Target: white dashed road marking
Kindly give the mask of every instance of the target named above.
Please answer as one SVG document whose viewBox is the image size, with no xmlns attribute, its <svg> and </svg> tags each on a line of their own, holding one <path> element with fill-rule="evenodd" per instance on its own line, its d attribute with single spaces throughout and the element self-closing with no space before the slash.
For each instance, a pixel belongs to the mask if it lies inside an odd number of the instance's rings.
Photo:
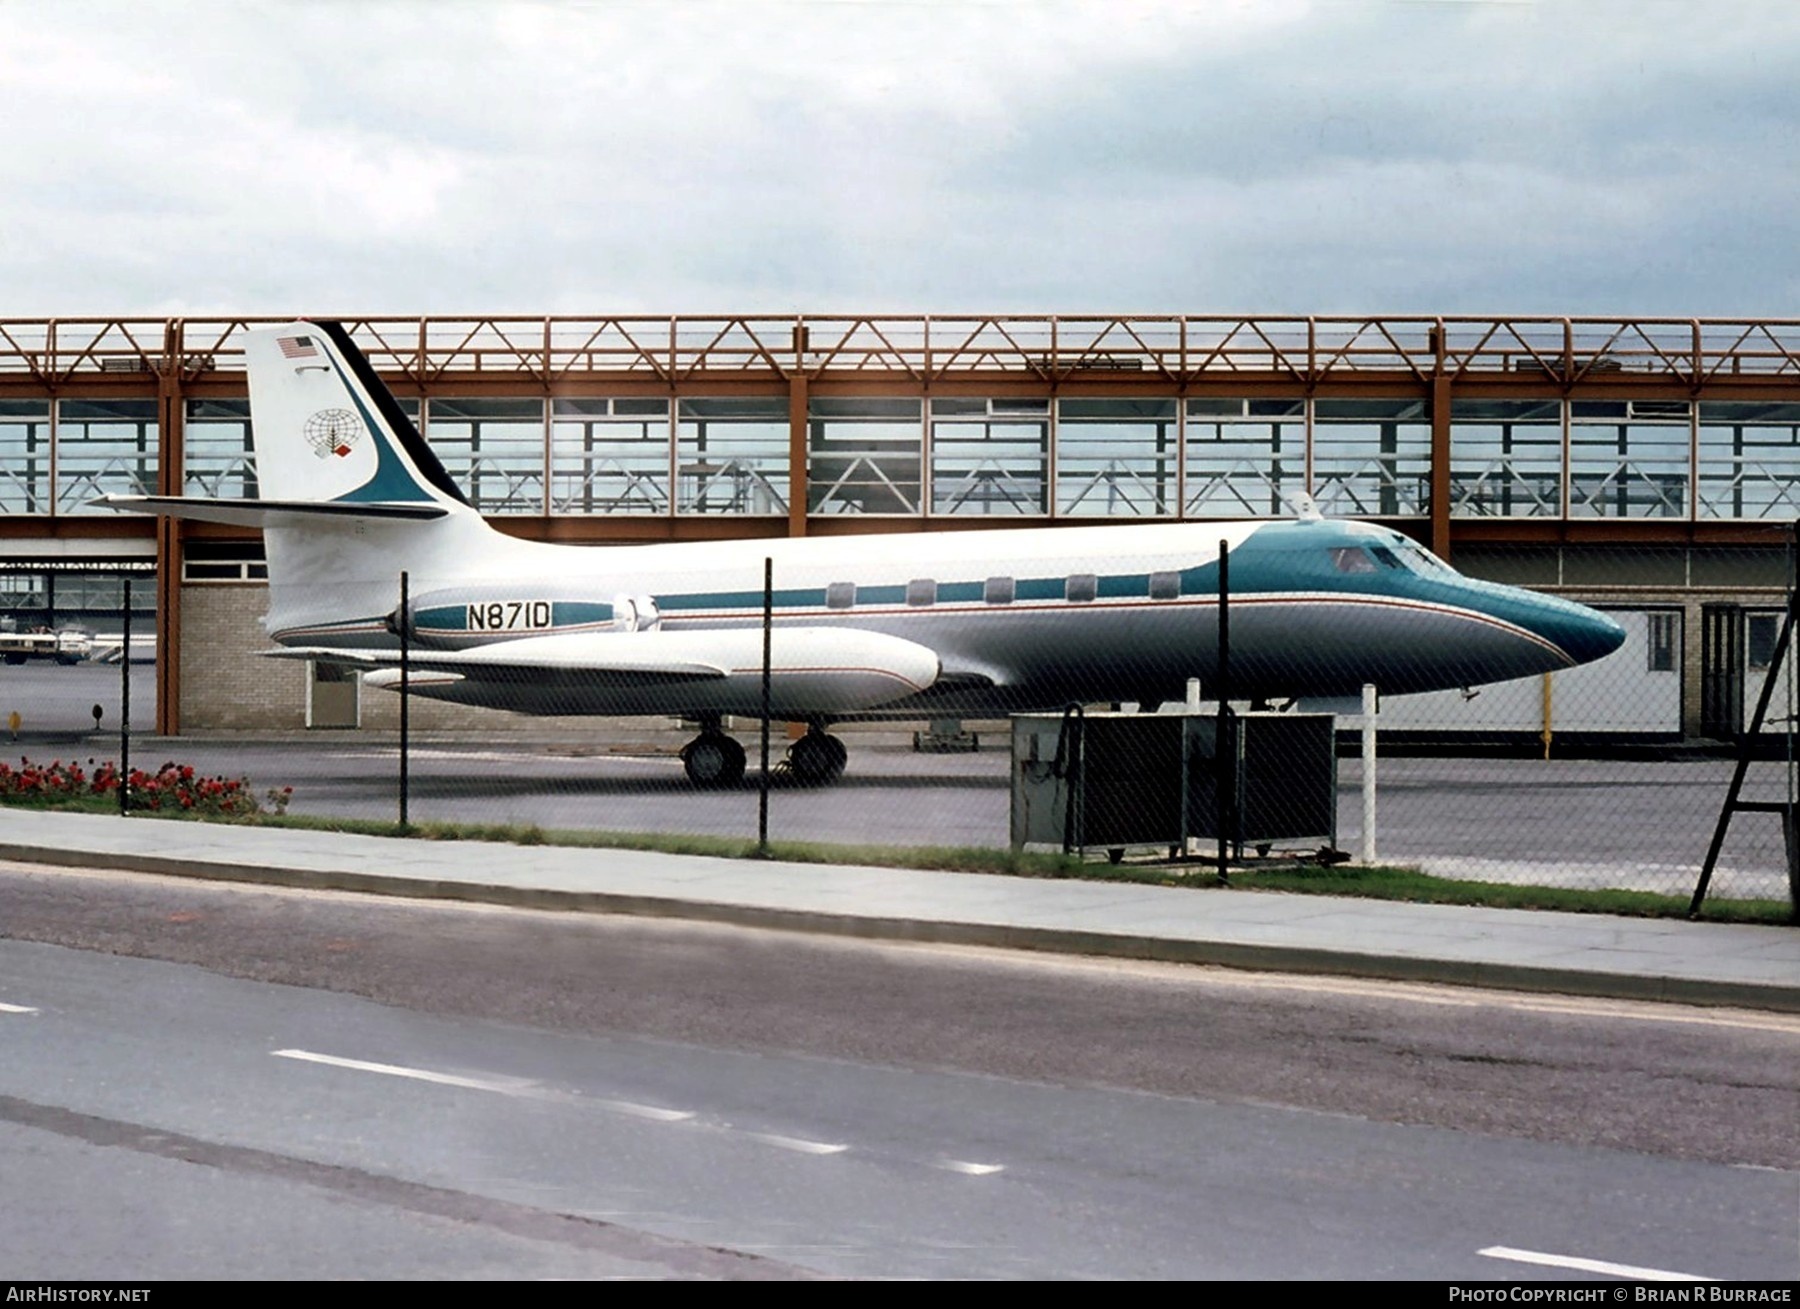
<svg viewBox="0 0 1800 1309">
<path fill-rule="evenodd" d="M 526 1081 L 496 1078 L 480 1078 L 376 1062 L 351 1059 L 296 1049 L 284 1049 L 271 1052 L 277 1057 L 437 1084 L 511 1095 L 534 1095 L 538 1093 L 538 1084 Z"/>
<path fill-rule="evenodd" d="M 1647 1281 L 1686 1281 L 1699 1282 L 1713 1280 L 1706 1277 L 1685 1273 L 1498 1246 L 1478 1250 L 1481 1255 L 1492 1258 L 1542 1266 L 1555 1267 Z"/>
<path fill-rule="evenodd" d="M 844 1153 L 849 1149 L 849 1145 L 820 1142 L 770 1133 L 746 1132 L 747 1137 L 776 1147 L 802 1153 L 818 1155 L 830 1155 Z"/>
</svg>

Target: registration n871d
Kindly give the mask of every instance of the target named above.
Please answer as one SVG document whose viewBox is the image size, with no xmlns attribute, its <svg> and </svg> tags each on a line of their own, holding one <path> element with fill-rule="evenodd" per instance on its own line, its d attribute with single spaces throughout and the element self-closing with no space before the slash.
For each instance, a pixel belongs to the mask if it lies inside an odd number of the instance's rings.
<svg viewBox="0 0 1800 1309">
<path fill-rule="evenodd" d="M 552 603 L 546 600 L 521 601 L 509 600 L 466 605 L 466 631 L 507 632 L 548 630 L 552 625 Z"/>
</svg>

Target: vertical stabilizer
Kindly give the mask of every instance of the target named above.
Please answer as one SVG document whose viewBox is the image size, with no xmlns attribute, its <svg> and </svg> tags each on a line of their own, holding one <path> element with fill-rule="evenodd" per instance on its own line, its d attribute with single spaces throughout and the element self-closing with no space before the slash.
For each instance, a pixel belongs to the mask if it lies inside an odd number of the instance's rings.
<svg viewBox="0 0 1800 1309">
<path fill-rule="evenodd" d="M 465 498 L 340 324 L 301 321 L 245 335 L 245 348 L 259 489 L 263 499 L 288 504 L 328 504 L 346 513 L 272 518 L 265 531 L 270 583 L 269 634 L 282 641 L 305 643 L 328 637 L 337 645 L 385 644 L 391 639 L 383 621 L 396 605 L 399 573 L 407 569 L 421 585 L 491 551 L 497 536 Z M 378 516 L 404 508 L 436 509 L 441 516 L 421 520 Z"/>
<path fill-rule="evenodd" d="M 467 508 L 467 501 L 340 324 L 297 322 L 281 328 L 246 334 L 245 347 L 259 482 L 265 499 L 346 503 L 436 503 Z"/>
</svg>

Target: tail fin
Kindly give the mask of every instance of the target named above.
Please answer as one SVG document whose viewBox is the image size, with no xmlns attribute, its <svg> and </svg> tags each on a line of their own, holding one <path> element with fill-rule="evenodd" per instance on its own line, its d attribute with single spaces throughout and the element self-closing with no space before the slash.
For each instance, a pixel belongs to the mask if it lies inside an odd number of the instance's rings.
<svg viewBox="0 0 1800 1309">
<path fill-rule="evenodd" d="M 326 643 L 345 646 L 383 645 L 390 640 L 384 616 L 397 604 L 399 573 L 407 569 L 422 586 L 492 552 L 496 535 L 469 503 L 339 323 L 298 323 L 245 336 L 245 346 L 259 487 L 274 503 L 311 505 L 304 517 L 273 517 L 264 531 L 270 585 L 269 634 L 284 643 Z"/>
<path fill-rule="evenodd" d="M 460 491 L 340 324 L 299 322 L 244 337 L 260 498 L 225 501 L 180 497 L 108 496 L 99 501 L 114 508 L 263 528 L 268 565 L 270 606 L 264 622 L 271 636 L 286 643 L 370 648 L 392 644 L 386 618 L 397 602 L 399 575 L 404 569 L 422 588 L 479 567 L 478 560 L 521 548 L 489 527 Z"/>
<path fill-rule="evenodd" d="M 339 323 L 299 323 L 246 335 L 245 348 L 259 483 L 266 498 L 279 501 L 326 502 L 337 504 L 432 504 L 469 509 L 466 499 Z"/>
</svg>

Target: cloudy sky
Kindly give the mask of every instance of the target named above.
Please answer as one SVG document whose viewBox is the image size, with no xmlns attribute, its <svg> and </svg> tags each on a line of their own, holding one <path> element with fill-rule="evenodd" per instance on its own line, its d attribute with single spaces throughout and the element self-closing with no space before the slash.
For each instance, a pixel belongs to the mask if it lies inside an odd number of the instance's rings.
<svg viewBox="0 0 1800 1309">
<path fill-rule="evenodd" d="M 94 313 L 1156 312 L 1800 315 L 1800 4 L 1673 0 L 1266 0 L 1243 4 L 1166 0 L 735 0 L 402 0 L 175 3 L 0 0 L 0 317 Z"/>
</svg>

